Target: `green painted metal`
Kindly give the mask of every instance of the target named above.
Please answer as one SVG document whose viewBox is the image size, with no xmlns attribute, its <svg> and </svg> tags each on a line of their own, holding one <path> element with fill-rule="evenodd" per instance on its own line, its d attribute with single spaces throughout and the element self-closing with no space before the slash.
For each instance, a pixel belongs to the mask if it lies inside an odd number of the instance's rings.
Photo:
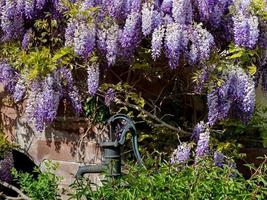
<svg viewBox="0 0 267 200">
<path fill-rule="evenodd" d="M 145 167 L 141 158 L 138 148 L 137 131 L 133 121 L 126 115 L 122 114 L 118 114 L 113 116 L 107 121 L 107 125 L 111 126 L 110 131 L 110 141 L 106 141 L 99 144 L 103 149 L 104 153 L 103 158 L 103 164 L 99 165 L 88 165 L 80 167 L 77 172 L 76 177 L 81 178 L 84 174 L 89 173 L 100 173 L 107 170 L 109 176 L 116 177 L 122 175 L 121 156 L 121 148 L 125 143 L 126 136 L 129 131 L 132 136 L 132 145 L 133 151 L 138 163 L 144 167 Z M 123 120 L 125 125 L 122 130 L 119 139 L 115 134 L 115 130 L 117 123 L 121 120 Z"/>
</svg>

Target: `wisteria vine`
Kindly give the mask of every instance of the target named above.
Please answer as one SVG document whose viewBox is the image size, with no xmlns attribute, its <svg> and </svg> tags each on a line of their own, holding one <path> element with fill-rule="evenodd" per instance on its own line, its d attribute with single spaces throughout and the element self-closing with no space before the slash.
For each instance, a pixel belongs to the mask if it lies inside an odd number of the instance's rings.
<svg viewBox="0 0 267 200">
<path fill-rule="evenodd" d="M 216 72 L 217 80 L 212 79 L 208 70 L 210 63 L 216 69 L 216 63 L 211 62 L 215 55 L 219 55 L 222 60 L 231 53 L 228 48 L 230 44 L 245 50 L 256 50 L 266 48 L 266 20 L 253 6 L 254 0 L 132 0 L 70 0 L 66 1 L 56 0 L 1 0 L 0 5 L 0 30 L 1 44 L 17 41 L 21 46 L 21 50 L 27 53 L 40 45 L 33 37 L 39 34 L 34 22 L 45 17 L 48 12 L 52 19 L 61 22 L 57 32 L 63 33 L 61 38 L 63 42 L 61 48 L 71 48 L 87 71 L 87 86 L 89 95 L 95 96 L 101 83 L 101 71 L 125 61 L 132 62 L 136 52 L 140 47 L 149 42 L 149 47 L 154 62 L 162 58 L 166 58 L 171 71 L 183 66 L 191 66 L 196 68 L 202 65 L 203 74 L 198 81 L 201 85 L 198 92 L 202 90 L 206 82 L 208 86 L 208 93 L 207 97 L 209 110 L 208 119 L 208 125 L 212 126 L 218 121 L 230 116 L 246 122 L 250 119 L 254 110 L 255 98 L 255 88 L 252 75 L 247 71 L 248 63 L 239 64 L 238 57 L 232 61 L 230 68 L 228 63 L 224 65 L 223 70 L 211 70 Z M 28 79 L 27 72 L 21 73 L 19 69 L 14 68 L 13 63 L 1 56 L 0 65 L 0 81 L 11 94 L 16 102 L 20 101 L 27 96 L 26 111 L 28 117 L 40 132 L 56 118 L 58 107 L 63 97 L 69 100 L 77 114 L 82 113 L 82 98 L 71 72 L 64 64 L 59 65 L 51 72 L 44 77 L 40 74 L 36 80 Z M 110 99 L 114 98 L 110 89 L 106 97 L 106 104 L 110 105 Z M 262 66 L 266 65 L 266 56 L 262 55 L 262 61 L 257 60 Z M 266 1 L 261 0 L 264 6 L 263 12 L 266 12 Z M 200 134 L 199 139 L 208 137 Z M 202 154 L 200 148 L 197 154 Z M 263 82 L 267 78 L 263 75 Z M 222 83 L 218 85 L 218 78 Z"/>
</svg>

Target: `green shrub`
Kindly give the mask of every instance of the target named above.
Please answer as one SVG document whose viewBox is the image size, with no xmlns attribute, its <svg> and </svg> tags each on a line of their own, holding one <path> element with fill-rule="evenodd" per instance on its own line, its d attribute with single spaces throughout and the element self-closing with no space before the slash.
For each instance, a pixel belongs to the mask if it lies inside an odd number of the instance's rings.
<svg viewBox="0 0 267 200">
<path fill-rule="evenodd" d="M 249 180 L 245 180 L 239 172 L 234 168 L 227 164 L 222 167 L 218 167 L 214 165 L 212 160 L 204 160 L 189 166 L 184 165 L 172 166 L 168 162 L 159 163 L 155 163 L 147 169 L 143 169 L 137 166 L 128 166 L 128 170 L 127 175 L 116 179 L 111 179 L 105 182 L 103 187 L 98 187 L 96 191 L 92 191 L 92 185 L 85 180 L 77 181 L 71 186 L 77 192 L 70 195 L 70 199 L 82 199 L 84 198 L 94 200 L 94 199 L 101 200 L 167 200 L 185 200 L 189 199 L 196 200 L 213 199 L 217 200 L 222 199 L 236 200 L 247 199 L 266 199 L 267 195 L 267 190 L 266 159 L 264 162 L 256 171 L 254 175 Z"/>
<path fill-rule="evenodd" d="M 55 164 L 50 163 L 52 162 L 45 162 L 45 172 L 41 172 L 40 169 L 36 168 L 34 172 L 38 173 L 38 177 L 36 178 L 31 174 L 27 173 L 19 172 L 14 169 L 12 171 L 13 176 L 20 186 L 23 192 L 33 200 L 54 200 L 59 199 L 59 197 L 58 186 L 61 179 L 60 177 L 56 176 L 54 172 L 58 166 Z"/>
</svg>

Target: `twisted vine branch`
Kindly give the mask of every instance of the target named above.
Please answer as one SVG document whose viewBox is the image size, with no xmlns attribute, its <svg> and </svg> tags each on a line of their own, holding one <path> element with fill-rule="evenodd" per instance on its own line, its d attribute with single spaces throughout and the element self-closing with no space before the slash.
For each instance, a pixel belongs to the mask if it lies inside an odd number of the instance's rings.
<svg viewBox="0 0 267 200">
<path fill-rule="evenodd" d="M 161 127 L 165 127 L 171 130 L 176 131 L 179 135 L 179 133 L 185 136 L 190 136 L 191 134 L 192 133 L 184 130 L 180 127 L 179 126 L 177 127 L 171 125 L 162 120 L 155 115 L 154 115 L 142 108 L 136 105 L 126 102 L 122 102 L 121 100 L 117 99 L 118 103 L 123 105 L 126 106 L 130 107 L 140 112 L 142 112 L 155 121 L 159 123 L 154 126 Z"/>
<path fill-rule="evenodd" d="M 16 197 L 11 197 L 6 195 L 1 192 L 0 195 L 1 196 L 8 200 L 32 200 L 20 190 L 16 187 L 6 182 L 4 182 L 0 180 L 0 185 L 4 186 L 4 187 L 14 191 L 20 196 Z"/>
</svg>

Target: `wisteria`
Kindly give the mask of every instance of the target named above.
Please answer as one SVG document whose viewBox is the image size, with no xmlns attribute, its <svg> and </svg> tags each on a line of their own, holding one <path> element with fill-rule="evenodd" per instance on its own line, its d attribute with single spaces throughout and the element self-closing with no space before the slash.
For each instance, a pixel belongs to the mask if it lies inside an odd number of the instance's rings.
<svg viewBox="0 0 267 200">
<path fill-rule="evenodd" d="M 70 100 L 72 106 L 74 110 L 76 115 L 77 115 L 81 114 L 83 110 L 82 105 L 82 100 L 77 88 L 78 87 L 73 86 L 68 92 L 68 97 Z"/>
<path fill-rule="evenodd" d="M 91 96 L 95 96 L 96 93 L 98 89 L 99 85 L 100 72 L 99 71 L 99 64 L 97 63 L 93 63 L 93 64 L 88 66 L 87 71 L 88 78 L 87 79 L 88 88 L 88 92 Z"/>
<path fill-rule="evenodd" d="M 69 60 L 73 70 L 79 69 L 83 64 L 87 69 L 87 82 L 88 94 L 94 96 L 100 86 L 100 81 L 104 75 L 99 72 L 109 72 L 110 68 L 125 65 L 125 60 L 130 65 L 138 51 L 142 48 L 151 53 L 151 58 L 156 62 L 160 58 L 168 64 L 171 71 L 184 66 L 189 66 L 193 69 L 201 68 L 202 72 L 198 77 L 197 84 L 195 92 L 200 93 L 207 89 L 207 102 L 209 110 L 207 122 L 211 126 L 221 120 L 231 117 L 239 119 L 246 123 L 251 118 L 255 104 L 255 87 L 253 78 L 248 72 L 248 68 L 255 59 L 248 59 L 244 63 L 239 57 L 232 61 L 234 66 L 230 67 L 224 63 L 222 67 L 218 60 L 223 59 L 233 53 L 228 51 L 233 43 L 236 48 L 242 47 L 246 51 L 254 50 L 256 55 L 263 54 L 267 39 L 266 32 L 266 21 L 260 11 L 254 8 L 253 0 L 151 0 L 147 1 L 135 0 L 78 0 L 68 0 L 70 7 L 61 1 L 55 0 L 1 0 L 0 5 L 0 29 L 1 45 L 18 43 L 18 53 L 22 49 L 25 55 L 43 45 L 34 39 L 45 36 L 44 43 L 49 43 L 46 39 L 48 32 L 56 39 L 63 46 L 49 47 L 52 53 L 63 47 L 73 50 L 75 58 Z M 26 110 L 33 123 L 38 124 L 39 131 L 55 119 L 59 103 L 62 98 L 68 99 L 77 114 L 82 112 L 82 98 L 79 93 L 80 88 L 76 84 L 77 78 L 72 77 L 72 71 L 63 67 L 66 63 L 59 64 L 62 60 L 53 61 L 57 66 L 53 67 L 54 72 L 41 73 L 33 80 L 22 77 L 21 69 L 25 66 L 18 66 L 14 58 L 10 59 L 3 55 L 0 59 L 0 81 L 17 102 L 27 97 Z M 45 20 L 46 16 L 52 17 L 47 22 L 55 20 L 57 24 L 53 31 L 48 28 L 44 34 L 36 26 L 36 20 Z M 266 56 L 261 55 L 256 58 L 255 64 L 266 62 Z M 266 70 L 261 70 L 259 73 L 262 78 L 262 83 L 266 86 Z M 53 76 L 55 84 L 49 86 L 46 82 L 48 76 Z M 218 70 L 208 71 L 209 65 L 213 66 Z M 32 90 L 33 84 L 39 85 L 36 90 Z M 94 61 L 97 56 L 97 65 Z M 267 2 L 262 0 L 262 4 Z M 112 96 L 110 92 L 107 96 Z M 107 106 L 111 103 L 107 101 Z M 217 62 L 213 63 L 215 58 Z"/>
<path fill-rule="evenodd" d="M 191 1 L 189 0 L 176 0 L 174 1 L 173 2 L 172 15 L 174 19 L 175 22 L 181 24 L 191 24 L 192 22 L 193 14 Z"/>
<path fill-rule="evenodd" d="M 74 41 L 73 39 L 74 45 L 74 51 L 79 55 L 84 58 L 88 58 L 92 52 L 95 46 L 95 36 L 96 34 L 95 25 L 91 23 L 91 24 L 88 25 L 86 22 L 82 21 L 78 22 L 78 23 L 74 33 Z"/>
<path fill-rule="evenodd" d="M 11 39 L 17 39 L 22 35 L 23 31 L 24 20 L 21 15 L 18 11 L 16 7 L 16 2 L 11 0 L 6 0 L 5 4 L 3 6 L 2 4 L 1 12 L 2 10 L 0 17 L 1 15 L 1 28 L 4 33 L 3 37 L 2 38 L 3 41 L 7 41 Z"/>
<path fill-rule="evenodd" d="M 15 87 L 18 79 L 18 75 L 17 71 L 8 64 L 4 63 L 0 63 L 0 83 L 2 83 L 7 91 L 8 91 L 12 94 L 14 93 Z"/>
<path fill-rule="evenodd" d="M 247 15 L 242 13 L 238 13 L 233 17 L 234 25 L 234 31 L 235 43 L 239 46 L 247 47 L 250 48 L 254 48 L 257 42 L 259 34 L 258 25 L 259 25 L 258 18 L 255 16 L 247 16 Z"/>
<path fill-rule="evenodd" d="M 151 40 L 152 46 L 152 57 L 155 61 L 161 54 L 161 53 L 163 46 L 163 42 L 165 31 L 165 27 L 162 25 L 155 29 L 155 30 L 152 35 L 152 42 Z"/>
<path fill-rule="evenodd" d="M 150 34 L 152 30 L 153 17 L 154 11 L 154 5 L 149 5 L 149 3 L 147 2 L 143 4 L 142 11 L 142 31 L 145 36 L 146 36 Z"/>
<path fill-rule="evenodd" d="M 24 13 L 26 17 L 26 19 L 32 19 L 34 17 L 35 13 L 35 4 L 34 0 L 25 0 L 24 5 Z"/>
<path fill-rule="evenodd" d="M 200 133 L 204 132 L 206 127 L 206 124 L 202 121 L 198 123 L 193 130 L 192 137 L 194 139 L 197 141 L 199 139 Z"/>
<path fill-rule="evenodd" d="M 211 33 L 210 33 L 206 30 L 202 28 L 202 24 L 198 24 L 193 27 L 193 28 L 190 39 L 191 39 L 192 43 L 189 53 L 189 59 L 191 63 L 195 63 L 197 61 L 201 61 L 206 60 L 209 56 L 215 43 L 214 42 L 214 38 Z"/>
<path fill-rule="evenodd" d="M 173 4 L 173 0 L 163 0 L 162 4 L 161 5 L 161 10 L 166 14 L 171 14 Z"/>
<path fill-rule="evenodd" d="M 45 5 L 47 2 L 47 0 L 36 0 L 36 8 L 41 9 L 43 9 Z"/>
<path fill-rule="evenodd" d="M 65 46 L 70 47 L 74 45 L 74 38 L 76 26 L 77 21 L 73 19 L 71 19 L 68 23 L 66 28 L 65 31 Z"/>
<path fill-rule="evenodd" d="M 22 42 L 22 47 L 25 51 L 26 50 L 29 48 L 30 43 L 31 43 L 33 38 L 33 34 L 32 29 L 28 29 L 30 30 L 27 30 L 23 37 Z"/>
<path fill-rule="evenodd" d="M 4 159 L 1 159 L 0 162 L 0 180 L 5 182 L 10 183 L 12 180 L 11 170 L 14 166 L 14 164 L 12 152 L 8 152 L 4 155 Z"/>
<path fill-rule="evenodd" d="M 116 59 L 118 52 L 117 53 L 118 47 L 119 32 L 119 28 L 117 24 L 116 24 L 112 26 L 107 30 L 106 47 L 107 52 L 106 56 L 108 63 L 109 66 L 114 65 L 116 61 Z"/>
<path fill-rule="evenodd" d="M 21 101 L 26 92 L 26 87 L 25 80 L 22 78 L 20 78 L 17 82 L 14 89 L 13 97 L 15 101 L 16 102 L 17 102 Z"/>
<path fill-rule="evenodd" d="M 216 166 L 221 167 L 222 167 L 224 163 L 225 157 L 223 153 L 219 152 L 215 151 L 217 152 L 214 152 L 214 162 Z"/>
<path fill-rule="evenodd" d="M 259 24 L 258 17 L 253 15 L 249 13 L 249 7 L 251 3 L 251 0 L 246 0 L 242 1 L 236 1 L 235 4 L 236 12 L 234 16 L 233 14 L 234 38 L 235 44 L 239 46 L 250 48 L 254 48 L 258 40 L 259 34 L 259 30 L 258 28 Z"/>
<path fill-rule="evenodd" d="M 125 48 L 136 48 L 138 45 L 141 39 L 141 32 L 140 34 L 141 28 L 141 18 L 138 12 L 131 12 L 127 17 L 125 24 L 125 25 L 121 34 L 120 41 L 122 47 Z"/>
<path fill-rule="evenodd" d="M 219 87 L 217 87 L 211 90 L 208 95 L 208 102 L 209 112 L 208 116 L 209 124 L 212 125 L 218 120 L 224 119 L 232 114 L 232 117 L 237 118 L 241 120 L 246 123 L 252 116 L 254 110 L 255 104 L 255 87 L 254 83 L 252 79 L 249 75 L 244 72 L 244 70 L 237 66 L 236 68 L 231 68 L 224 73 L 223 77 L 225 82 Z"/>
<path fill-rule="evenodd" d="M 74 84 L 73 78 L 70 70 L 64 67 L 62 67 L 52 74 L 48 74 L 44 80 L 35 81 L 30 84 L 26 101 L 26 111 L 25 109 L 26 116 L 30 123 L 34 125 L 37 131 L 43 131 L 57 116 L 58 107 L 61 99 L 66 98 L 71 104 L 76 115 L 82 114 L 82 101 L 81 97 L 77 88 Z M 14 93 L 15 100 L 21 98 L 24 94 L 27 88 L 22 88 L 21 87 L 22 91 L 18 90 L 18 94 Z M 19 79 L 18 83 L 21 81 Z"/>
<path fill-rule="evenodd" d="M 115 93 L 113 89 L 111 88 L 109 88 L 106 93 L 105 96 L 105 104 L 106 106 L 110 106 L 111 104 L 115 99 L 116 94 Z"/>
<path fill-rule="evenodd" d="M 185 31 L 184 26 L 177 23 L 170 23 L 172 24 L 168 24 L 166 29 L 165 46 L 165 52 L 166 58 L 167 56 L 169 60 L 169 64 L 172 69 L 174 69 L 178 66 L 182 52 L 184 48 L 187 44 L 188 40 L 187 40 Z"/>
<path fill-rule="evenodd" d="M 189 160 L 190 156 L 190 153 L 191 149 L 189 144 L 185 143 L 181 143 L 174 151 L 172 154 L 171 159 L 171 164 L 179 163 L 183 163 Z"/>
<path fill-rule="evenodd" d="M 201 132 L 200 132 L 198 141 L 197 142 L 197 146 L 195 154 L 196 154 L 196 159 L 200 159 L 199 158 L 204 156 L 208 153 L 209 149 L 209 144 L 210 132 L 209 127 L 205 127 L 205 129 Z"/>
</svg>

